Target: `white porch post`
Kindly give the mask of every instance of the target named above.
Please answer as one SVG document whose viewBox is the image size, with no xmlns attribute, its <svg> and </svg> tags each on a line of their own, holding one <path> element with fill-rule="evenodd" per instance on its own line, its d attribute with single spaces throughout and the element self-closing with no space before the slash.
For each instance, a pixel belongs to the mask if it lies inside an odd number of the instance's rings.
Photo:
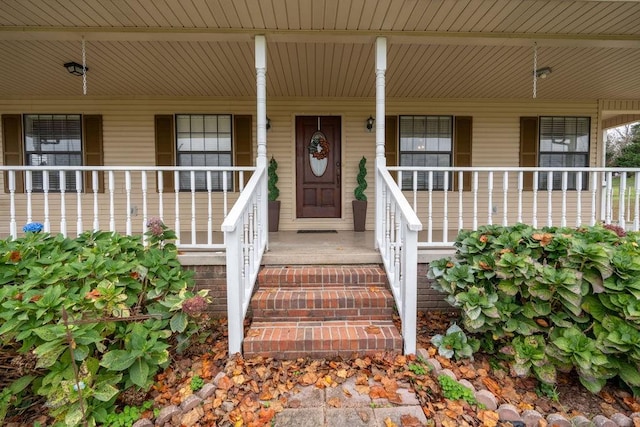
<svg viewBox="0 0 640 427">
<path fill-rule="evenodd" d="M 264 35 L 255 35 L 255 59 L 257 94 L 257 153 L 256 166 L 261 167 L 267 167 L 267 131 L 266 127 L 267 123 L 266 108 L 266 74 L 267 70 L 266 47 L 266 39 Z M 258 193 L 263 198 L 258 200 L 258 208 L 260 212 L 258 219 L 258 226 L 268 249 L 268 213 L 267 182 L 268 181 L 264 180 L 262 187 Z"/>
<path fill-rule="evenodd" d="M 387 41 L 385 37 L 378 37 L 376 40 L 375 56 L 376 92 L 376 115 L 375 119 L 376 131 L 376 159 L 375 163 L 376 173 L 375 172 L 376 179 L 375 186 L 376 190 L 375 231 L 375 247 L 378 248 L 378 242 L 382 241 L 384 230 L 382 223 L 384 216 L 384 211 L 382 189 L 383 187 L 378 176 L 377 167 L 386 167 L 385 146 L 385 75 L 387 64 Z"/>
</svg>

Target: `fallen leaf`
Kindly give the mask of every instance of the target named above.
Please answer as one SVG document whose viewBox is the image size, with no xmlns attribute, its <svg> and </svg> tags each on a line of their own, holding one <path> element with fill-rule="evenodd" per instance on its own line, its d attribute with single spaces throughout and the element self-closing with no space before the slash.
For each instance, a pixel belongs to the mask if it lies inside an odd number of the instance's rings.
<svg viewBox="0 0 640 427">
<path fill-rule="evenodd" d="M 370 387 L 370 390 L 369 395 L 371 399 L 383 398 L 387 398 L 387 394 L 386 390 L 382 387 L 377 385 Z"/>
<path fill-rule="evenodd" d="M 640 404 L 636 399 L 631 396 L 627 396 L 623 397 L 623 402 L 628 406 L 631 411 L 636 412 L 640 412 Z"/>
<path fill-rule="evenodd" d="M 363 374 L 361 375 L 357 375 L 356 378 L 355 384 L 358 385 L 368 385 L 368 376 Z"/>
<path fill-rule="evenodd" d="M 314 384 L 318 380 L 318 376 L 314 373 L 312 372 L 308 372 L 306 373 L 300 377 L 299 381 L 301 385 L 309 385 Z"/>
<path fill-rule="evenodd" d="M 352 395 L 350 391 L 348 389 L 344 388 L 342 390 L 344 395 L 348 397 L 352 397 Z"/>
<path fill-rule="evenodd" d="M 496 397 L 500 397 L 502 394 L 502 389 L 498 383 L 496 381 L 489 377 L 483 377 L 482 380 L 483 384 L 486 386 L 489 391 L 493 393 Z"/>
<path fill-rule="evenodd" d="M 387 392 L 395 392 L 399 387 L 396 380 L 391 378 L 383 377 L 382 379 L 381 377 L 381 382 L 384 388 Z"/>
<path fill-rule="evenodd" d="M 336 397 L 335 397 L 327 400 L 328 405 L 333 406 L 331 407 L 339 408 L 342 406 L 341 403 L 340 399 Z"/>
<path fill-rule="evenodd" d="M 636 417 L 632 419 L 634 423 L 634 427 L 640 427 L 640 418 Z"/>
<path fill-rule="evenodd" d="M 243 384 L 245 382 L 245 378 L 244 375 L 240 374 L 233 377 L 232 379 L 235 384 L 239 386 Z"/>
<path fill-rule="evenodd" d="M 347 370 L 345 369 L 341 369 L 336 372 L 336 376 L 340 378 L 346 379 L 348 375 Z"/>
<path fill-rule="evenodd" d="M 483 423 L 482 426 L 485 427 L 496 427 L 499 420 L 499 415 L 496 411 L 483 410 L 478 411 L 478 419 Z"/>
<path fill-rule="evenodd" d="M 400 417 L 401 426 L 404 427 L 419 427 L 423 426 L 419 419 L 409 414 L 405 414 Z"/>
<path fill-rule="evenodd" d="M 364 395 L 369 395 L 370 393 L 370 387 L 367 385 L 357 385 L 356 384 L 355 389 L 359 394 Z"/>
<path fill-rule="evenodd" d="M 460 374 L 466 379 L 472 379 L 476 378 L 477 374 L 474 368 L 472 367 L 465 366 L 461 366 L 459 369 Z"/>
<path fill-rule="evenodd" d="M 370 325 L 364 328 L 367 333 L 374 334 L 379 334 L 381 333 L 381 329 L 378 327 L 374 325 Z"/>
<path fill-rule="evenodd" d="M 398 393 L 394 392 L 387 392 L 387 397 L 389 401 L 390 402 L 397 405 L 401 405 L 403 402 L 402 398 L 401 397 Z"/>
<path fill-rule="evenodd" d="M 447 417 L 455 419 L 460 416 L 464 413 L 464 409 L 463 405 L 462 405 L 456 401 L 452 401 L 450 399 L 447 403 L 447 408 L 444 413 Z"/>
<path fill-rule="evenodd" d="M 218 388 L 225 391 L 231 389 L 234 385 L 232 380 L 224 374 L 219 380 L 218 384 Z"/>
<path fill-rule="evenodd" d="M 389 418 L 391 417 L 387 417 L 384 421 L 385 425 L 385 427 L 399 427 Z"/>
<path fill-rule="evenodd" d="M 551 233 L 536 233 L 532 234 L 532 239 L 539 241 L 541 246 L 543 247 L 552 242 L 553 236 Z"/>
<path fill-rule="evenodd" d="M 599 394 L 602 399 L 607 403 L 612 404 L 615 402 L 615 398 L 609 393 L 603 390 L 599 392 Z"/>
</svg>

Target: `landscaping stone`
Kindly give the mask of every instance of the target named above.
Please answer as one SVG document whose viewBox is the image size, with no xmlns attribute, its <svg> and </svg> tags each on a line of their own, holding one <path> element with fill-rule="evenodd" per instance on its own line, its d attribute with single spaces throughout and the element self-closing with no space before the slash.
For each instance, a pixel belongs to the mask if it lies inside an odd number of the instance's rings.
<svg viewBox="0 0 640 427">
<path fill-rule="evenodd" d="M 229 401 L 224 401 L 221 406 L 222 409 L 226 412 L 230 412 L 235 408 L 235 404 L 233 402 Z"/>
<path fill-rule="evenodd" d="M 596 427 L 618 427 L 617 424 L 608 418 L 602 415 L 597 415 L 592 420 Z"/>
<path fill-rule="evenodd" d="M 498 413 L 500 420 L 505 421 L 523 421 L 517 409 L 514 405 L 510 404 L 501 404 L 498 409 Z"/>
<path fill-rule="evenodd" d="M 590 427 L 594 426 L 594 423 L 584 416 L 580 415 L 576 416 L 571 418 L 571 425 L 574 427 Z"/>
<path fill-rule="evenodd" d="M 216 387 L 214 384 L 210 383 L 206 383 L 202 388 L 201 390 L 200 390 L 196 393 L 200 398 L 204 400 L 210 397 L 215 393 Z"/>
<path fill-rule="evenodd" d="M 155 425 L 162 426 L 166 423 L 171 420 L 171 418 L 175 415 L 181 414 L 181 410 L 175 405 L 171 405 L 162 409 L 156 419 Z"/>
<path fill-rule="evenodd" d="M 212 382 L 217 387 L 219 383 L 220 379 L 226 375 L 224 371 L 220 371 L 214 378 Z"/>
<path fill-rule="evenodd" d="M 548 423 L 549 427 L 572 427 L 572 423 L 563 416 L 559 414 L 555 413 L 553 414 L 549 414 L 546 419 L 547 423 Z"/>
<path fill-rule="evenodd" d="M 478 403 L 484 405 L 486 409 L 494 411 L 497 409 L 498 405 L 496 397 L 490 391 L 486 390 L 480 390 L 476 391 L 474 395 Z"/>
<path fill-rule="evenodd" d="M 337 387 L 331 388 L 327 388 L 325 392 L 327 401 L 337 398 L 341 403 L 341 407 L 346 408 L 350 408 L 370 405 L 371 399 L 368 394 L 361 394 L 356 390 L 355 377 L 349 377 L 344 383 Z M 320 394 L 319 398 L 321 401 L 322 397 Z M 309 386 L 315 388 L 315 386 Z"/>
<path fill-rule="evenodd" d="M 538 411 L 534 410 L 525 410 L 521 415 L 522 419 L 526 426 L 527 427 L 538 427 L 539 425 L 540 420 L 544 418 Z"/>
<path fill-rule="evenodd" d="M 155 425 L 154 424 L 151 420 L 144 418 L 142 419 L 140 419 L 133 424 L 132 427 L 152 427 Z"/>
<path fill-rule="evenodd" d="M 424 348 L 418 348 L 416 354 L 417 357 L 420 357 L 425 360 L 429 359 L 430 355 L 429 357 L 427 350 Z"/>
<path fill-rule="evenodd" d="M 326 412 L 326 424 L 330 426 L 368 427 L 372 427 L 376 426 L 375 418 L 373 414 L 373 410 L 369 408 L 328 408 Z"/>
<path fill-rule="evenodd" d="M 322 427 L 324 424 L 324 416 L 322 408 L 302 408 L 298 409 L 286 409 L 276 415 L 274 424 L 278 426 L 315 427 Z"/>
<path fill-rule="evenodd" d="M 457 378 L 454 372 L 449 369 L 442 369 L 436 376 L 445 375 L 457 381 Z"/>
<path fill-rule="evenodd" d="M 311 386 L 297 387 L 290 393 L 289 402 L 289 406 L 293 408 L 318 407 L 322 406 L 324 402 L 324 390 L 318 388 L 313 385 L 309 385 Z"/>
<path fill-rule="evenodd" d="M 619 427 L 633 427 L 634 423 L 632 419 L 624 414 L 620 413 L 616 413 L 610 416 L 611 421 L 615 422 Z"/>
<path fill-rule="evenodd" d="M 440 363 L 437 359 L 433 358 L 429 358 L 427 359 L 426 360 L 427 364 L 431 366 L 434 375 L 439 375 L 442 370 L 442 367 Z"/>
<path fill-rule="evenodd" d="M 181 404 L 180 406 L 183 412 L 186 412 L 190 411 L 201 404 L 203 399 L 195 395 L 188 395 Z"/>
<path fill-rule="evenodd" d="M 423 425 L 427 424 L 427 420 L 425 415 L 421 408 L 417 406 L 401 406 L 403 407 L 381 408 L 375 408 L 374 411 L 375 416 L 378 421 L 379 425 L 385 425 L 383 421 L 388 418 L 394 423 L 399 426 L 402 425 L 401 418 L 404 415 L 410 415 L 418 419 L 421 424 Z"/>
<path fill-rule="evenodd" d="M 402 388 L 399 388 L 397 391 L 401 399 L 402 403 L 402 405 L 416 405 L 420 406 L 420 402 L 417 398 L 415 393 L 411 390 Z"/>
<path fill-rule="evenodd" d="M 471 389 L 474 393 L 476 390 L 472 383 L 469 381 L 465 379 L 462 379 L 458 381 L 458 382 L 465 387 Z"/>
<path fill-rule="evenodd" d="M 204 408 L 201 406 L 199 406 L 194 408 L 181 417 L 181 426 L 190 427 L 194 426 L 204 415 Z"/>
</svg>

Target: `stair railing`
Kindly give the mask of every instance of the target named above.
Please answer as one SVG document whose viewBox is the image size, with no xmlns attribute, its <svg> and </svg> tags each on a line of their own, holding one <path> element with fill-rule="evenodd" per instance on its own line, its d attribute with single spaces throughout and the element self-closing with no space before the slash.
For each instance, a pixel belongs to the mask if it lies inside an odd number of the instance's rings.
<svg viewBox="0 0 640 427">
<path fill-rule="evenodd" d="M 422 224 L 386 168 L 379 165 L 376 169 L 376 210 L 377 214 L 376 227 L 376 244 L 381 254 L 384 266 L 402 323 L 402 332 L 405 354 L 416 354 L 417 292 L 417 251 L 418 233 L 422 228 Z"/>
<path fill-rule="evenodd" d="M 227 296 L 229 351 L 230 356 L 241 351 L 244 334 L 244 320 L 260 267 L 261 260 L 268 243 L 267 190 L 266 167 L 258 166 L 245 188 L 222 224 L 221 228 L 224 233 L 226 249 L 227 283 Z"/>
</svg>

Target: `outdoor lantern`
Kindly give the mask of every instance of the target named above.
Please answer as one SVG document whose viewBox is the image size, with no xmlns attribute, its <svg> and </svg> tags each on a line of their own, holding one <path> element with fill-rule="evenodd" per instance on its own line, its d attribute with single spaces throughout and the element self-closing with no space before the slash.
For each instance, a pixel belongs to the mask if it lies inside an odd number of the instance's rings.
<svg viewBox="0 0 640 427">
<path fill-rule="evenodd" d="M 83 67 L 82 65 L 75 62 L 69 62 L 64 64 L 64 66 L 70 74 L 78 76 L 82 76 L 87 70 L 88 72 L 88 67 Z"/>
<path fill-rule="evenodd" d="M 369 132 L 373 132 L 372 131 L 375 121 L 375 119 L 370 115 L 368 119 L 366 121 L 366 127 Z"/>
</svg>

